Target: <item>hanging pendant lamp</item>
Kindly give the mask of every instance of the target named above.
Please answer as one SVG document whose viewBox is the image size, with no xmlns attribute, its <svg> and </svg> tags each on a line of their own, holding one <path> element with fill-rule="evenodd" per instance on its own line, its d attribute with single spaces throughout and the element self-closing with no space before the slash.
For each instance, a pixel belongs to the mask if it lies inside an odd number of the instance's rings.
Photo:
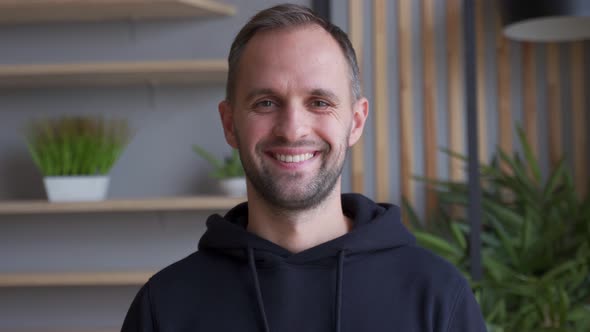
<svg viewBox="0 0 590 332">
<path fill-rule="evenodd" d="M 501 0 L 501 10 L 504 27 L 504 33 L 508 38 L 521 41 L 548 42 L 554 42 L 590 39 L 590 0 Z"/>
</svg>

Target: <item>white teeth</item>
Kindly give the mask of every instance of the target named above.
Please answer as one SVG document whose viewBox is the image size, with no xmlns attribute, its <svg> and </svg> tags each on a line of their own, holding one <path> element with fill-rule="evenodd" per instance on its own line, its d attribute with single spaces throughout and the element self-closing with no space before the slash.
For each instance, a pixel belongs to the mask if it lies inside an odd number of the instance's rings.
<svg viewBox="0 0 590 332">
<path fill-rule="evenodd" d="M 313 153 L 304 153 L 306 154 L 293 155 L 289 155 L 275 154 L 275 158 L 283 162 L 292 163 L 297 163 L 305 161 L 310 159 L 313 157 Z"/>
</svg>

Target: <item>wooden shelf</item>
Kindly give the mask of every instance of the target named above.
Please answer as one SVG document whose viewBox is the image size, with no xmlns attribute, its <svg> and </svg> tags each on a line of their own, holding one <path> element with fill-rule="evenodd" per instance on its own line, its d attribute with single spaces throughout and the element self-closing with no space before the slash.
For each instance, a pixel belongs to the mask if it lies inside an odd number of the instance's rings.
<svg viewBox="0 0 590 332">
<path fill-rule="evenodd" d="M 0 24 L 11 24 L 57 22 L 74 22 L 120 20 L 129 20 L 215 16 L 225 16 L 235 14 L 235 7 L 212 0 L 0 0 Z"/>
<path fill-rule="evenodd" d="M 96 63 L 62 64 L 5 65 L 0 65 L 0 87 L 7 88 L 45 87 L 50 86 L 88 86 L 150 84 L 189 84 L 211 82 L 225 82 L 227 73 L 227 64 L 225 60 L 208 59 L 210 60 L 162 61 Z"/>
<path fill-rule="evenodd" d="M 246 201 L 246 198 L 221 197 L 209 196 L 198 196 L 196 197 L 162 198 L 160 199 L 140 199 L 108 200 L 96 202 L 80 202 L 52 203 L 45 201 L 0 201 L 0 215 L 46 214 L 53 213 L 57 214 L 70 213 L 116 212 L 133 212 L 168 211 L 194 211 L 227 210 L 240 203 Z"/>
<path fill-rule="evenodd" d="M 0 273 L 0 287 L 30 287 L 83 286 L 111 286 L 142 285 L 157 271 L 130 271 L 128 272 L 70 272 L 60 273 L 56 272 L 30 273 Z"/>
</svg>

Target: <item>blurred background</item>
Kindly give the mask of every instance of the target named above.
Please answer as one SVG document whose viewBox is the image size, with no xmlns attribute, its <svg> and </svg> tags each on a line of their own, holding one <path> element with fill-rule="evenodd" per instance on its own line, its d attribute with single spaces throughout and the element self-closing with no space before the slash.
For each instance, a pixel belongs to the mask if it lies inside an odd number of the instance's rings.
<svg viewBox="0 0 590 332">
<path fill-rule="evenodd" d="M 225 59 L 234 36 L 247 20 L 259 10 L 284 1 L 260 0 L 194 1 L 195 6 L 181 7 L 182 1 L 161 0 L 162 6 L 148 8 L 150 1 L 122 1 L 120 6 L 93 0 L 76 0 L 72 8 L 55 7 L 58 1 L 1 0 L 0 5 L 0 331 L 117 331 L 136 292 L 152 273 L 195 251 L 208 214 L 224 212 L 242 198 L 224 196 L 216 187 L 217 181 L 210 174 L 214 167 L 192 150 L 195 143 L 221 160 L 232 152 L 224 140 L 216 105 L 224 98 Z M 427 218 L 436 211 L 440 197 L 414 176 L 456 181 L 466 181 L 466 165 L 442 151 L 448 149 L 465 155 L 467 147 L 462 6 L 461 0 L 372 0 L 324 1 L 290 1 L 310 6 L 328 2 L 327 16 L 350 35 L 361 64 L 364 91 L 372 104 L 364 138 L 352 151 L 343 174 L 343 192 L 357 191 L 377 200 L 401 205 L 404 197 L 419 219 Z M 491 163 L 498 148 L 510 154 L 524 152 L 516 130 L 520 126 L 539 165 L 541 176 L 546 179 L 562 157 L 575 180 L 578 197 L 588 196 L 590 97 L 590 42 L 520 42 L 504 38 L 497 0 L 476 0 L 475 5 L 476 66 L 479 161 Z M 132 134 L 109 174 L 108 200 L 95 203 L 47 203 L 43 173 L 36 166 L 27 143 L 27 128 L 33 118 L 100 116 L 127 120 Z"/>
</svg>

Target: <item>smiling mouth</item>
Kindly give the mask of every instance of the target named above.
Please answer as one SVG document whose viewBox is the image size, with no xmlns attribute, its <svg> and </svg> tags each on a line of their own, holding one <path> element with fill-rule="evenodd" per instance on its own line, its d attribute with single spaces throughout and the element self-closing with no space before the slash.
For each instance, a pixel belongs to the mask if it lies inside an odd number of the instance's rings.
<svg viewBox="0 0 590 332">
<path fill-rule="evenodd" d="M 305 161 L 310 159 L 314 157 L 315 153 L 305 153 L 303 154 L 290 155 L 288 154 L 273 154 L 273 157 L 278 160 L 282 162 L 289 163 L 297 163 Z"/>
</svg>

